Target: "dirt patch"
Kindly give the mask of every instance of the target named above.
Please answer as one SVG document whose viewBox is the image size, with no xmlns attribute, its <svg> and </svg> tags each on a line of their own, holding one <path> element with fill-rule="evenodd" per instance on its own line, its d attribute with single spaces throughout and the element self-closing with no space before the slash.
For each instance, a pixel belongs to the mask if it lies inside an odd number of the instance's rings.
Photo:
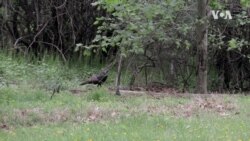
<svg viewBox="0 0 250 141">
<path fill-rule="evenodd" d="M 0 129 L 7 130 L 9 130 L 10 129 L 8 125 L 6 124 L 2 124 L 1 126 L 0 124 Z"/>
<path fill-rule="evenodd" d="M 165 95 L 176 95 L 180 93 L 180 91 L 175 88 L 170 87 L 160 83 L 158 85 L 158 83 L 156 84 L 150 84 L 147 86 L 135 86 L 131 88 L 125 87 L 121 87 L 120 90 L 121 94 L 124 95 L 132 95 L 136 96 L 145 95 L 145 94 L 150 95 L 156 97 L 160 96 L 161 97 Z M 109 89 L 111 92 L 115 92 L 116 89 L 112 87 L 109 88 Z"/>
<path fill-rule="evenodd" d="M 88 92 L 86 90 L 76 89 L 72 89 L 68 91 L 73 95 L 80 96 L 82 94 Z"/>
<path fill-rule="evenodd" d="M 116 110 L 107 109 L 103 109 L 99 107 L 93 106 L 95 107 L 90 107 L 87 111 L 86 121 L 100 121 L 102 119 L 106 119 L 117 118 L 119 116 L 119 112 Z"/>
<path fill-rule="evenodd" d="M 120 90 L 121 96 L 126 98 L 127 97 L 135 97 L 148 96 L 155 99 L 161 99 L 167 97 L 183 98 L 185 98 L 189 99 L 197 96 L 197 94 L 193 94 L 177 93 L 164 93 L 160 92 L 144 91 L 136 91 L 124 90 Z M 115 91 L 111 91 L 111 93 L 115 93 Z"/>
<path fill-rule="evenodd" d="M 85 109 L 77 110 L 65 108 L 56 108 L 50 111 L 44 111 L 46 110 L 40 108 L 20 109 L 15 109 L 12 114 L 6 115 L 2 117 L 1 122 L 4 123 L 10 123 L 10 126 L 22 125 L 23 126 L 32 126 L 38 124 L 44 124 L 57 123 L 69 121 L 70 122 L 84 123 L 87 122 L 96 122 L 119 118 L 120 112 L 119 114 L 118 110 L 98 107 L 98 106 L 91 105 Z M 9 125 L 8 127 L 7 124 L 0 124 L 0 129 L 9 129 Z"/>
<path fill-rule="evenodd" d="M 72 113 L 69 109 L 65 108 L 58 108 L 53 110 L 49 113 L 44 113 L 45 118 L 46 122 L 63 122 L 69 120 L 71 117 Z"/>
<path fill-rule="evenodd" d="M 177 117 L 188 117 L 199 116 L 210 112 L 214 114 L 217 114 L 222 117 L 225 117 L 236 114 L 235 115 L 239 114 L 237 105 L 233 96 L 229 98 L 228 96 L 220 95 L 194 95 L 176 94 L 173 96 L 189 98 L 189 99 L 184 102 L 178 102 L 178 98 L 176 102 L 168 101 L 170 99 L 162 100 L 155 100 L 150 97 L 143 97 L 149 101 L 147 102 L 143 102 L 130 105 L 131 104 L 121 101 L 118 107 L 104 107 L 98 106 L 92 103 L 86 107 L 79 109 L 72 109 L 65 107 L 57 108 L 47 111 L 41 108 L 19 109 L 14 109 L 12 113 L 8 113 L 4 115 L 0 118 L 0 129 L 7 129 L 17 125 L 28 126 L 32 126 L 38 124 L 45 124 L 65 122 L 74 122 L 78 123 L 93 122 L 98 122 L 114 120 L 119 119 L 122 117 L 136 116 L 145 114 L 154 116 L 161 115 L 167 115 Z M 131 94 L 126 91 L 126 95 L 145 95 L 145 92 L 131 92 Z M 156 93 L 159 94 L 157 97 L 166 96 L 172 96 L 174 95 L 169 95 L 161 93 Z"/>
<path fill-rule="evenodd" d="M 173 110 L 173 114 L 177 116 L 189 117 L 193 115 L 198 115 L 199 113 L 206 112 L 211 112 L 216 113 L 221 116 L 229 116 L 229 115 L 238 113 L 237 111 L 237 107 L 236 103 L 231 100 L 225 100 L 223 96 L 217 95 L 212 95 L 209 97 L 201 97 L 193 98 L 191 102 L 187 104 L 181 105 L 178 106 L 174 108 L 176 110 Z"/>
</svg>

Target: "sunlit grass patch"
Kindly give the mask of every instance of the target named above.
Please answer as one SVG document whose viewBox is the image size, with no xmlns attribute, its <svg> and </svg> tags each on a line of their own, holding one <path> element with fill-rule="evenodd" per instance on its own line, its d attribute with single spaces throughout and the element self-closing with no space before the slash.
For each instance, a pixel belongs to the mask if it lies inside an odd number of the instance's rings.
<svg viewBox="0 0 250 141">
<path fill-rule="evenodd" d="M 177 141 L 186 140 L 192 140 L 196 141 L 201 140 L 248 140 L 250 136 L 248 132 L 250 127 L 248 126 L 246 121 L 238 122 L 240 121 L 230 118 L 217 119 L 213 118 L 188 119 L 188 120 L 184 118 L 178 119 L 161 116 L 155 117 L 156 116 L 151 117 L 143 116 L 126 118 L 116 122 L 112 122 L 94 123 L 96 122 L 78 124 L 72 123 L 56 124 L 47 126 L 45 125 L 41 125 L 30 127 L 23 128 L 19 127 L 12 131 L 1 132 L 0 135 L 3 139 L 10 140 L 45 140 L 81 140 L 105 140 L 109 141 L 122 140 L 148 141 L 155 140 L 179 140 Z"/>
</svg>

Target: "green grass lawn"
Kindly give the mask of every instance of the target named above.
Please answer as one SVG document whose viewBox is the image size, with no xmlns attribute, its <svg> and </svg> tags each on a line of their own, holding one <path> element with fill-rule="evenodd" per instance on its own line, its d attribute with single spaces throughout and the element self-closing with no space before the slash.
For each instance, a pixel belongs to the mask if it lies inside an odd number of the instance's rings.
<svg viewBox="0 0 250 141">
<path fill-rule="evenodd" d="M 71 68 L 63 67 L 58 63 L 43 62 L 38 64 L 30 64 L 20 59 L 14 60 L 0 54 L 0 141 L 169 141 L 213 141 L 217 140 L 230 141 L 250 141 L 250 97 L 241 95 L 217 95 L 205 96 L 186 94 L 188 96 L 178 95 L 166 95 L 162 94 L 160 98 L 150 95 L 138 95 L 124 94 L 119 97 L 114 95 L 107 89 L 108 85 L 98 89 L 94 86 L 78 86 L 81 80 L 86 73 L 93 70 L 85 68 Z M 62 86 L 61 92 L 56 94 L 50 99 L 54 87 L 59 84 Z M 107 83 L 112 83 L 112 76 Z"/>
</svg>

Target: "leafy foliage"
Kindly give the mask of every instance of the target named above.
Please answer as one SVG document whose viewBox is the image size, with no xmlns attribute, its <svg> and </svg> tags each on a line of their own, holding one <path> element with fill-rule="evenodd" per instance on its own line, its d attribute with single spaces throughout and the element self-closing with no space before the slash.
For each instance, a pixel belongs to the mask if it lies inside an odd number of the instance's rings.
<svg viewBox="0 0 250 141">
<path fill-rule="evenodd" d="M 153 42 L 166 42 L 173 39 L 166 34 L 166 30 L 168 30 L 169 26 L 173 26 L 174 14 L 178 10 L 183 7 L 183 1 L 177 2 L 162 1 L 146 2 L 139 1 L 133 0 L 134 1 L 129 1 L 117 3 L 116 2 L 111 4 L 104 1 L 99 1 L 98 5 L 107 10 L 113 12 L 107 17 L 103 17 L 97 18 L 96 25 L 99 25 L 96 37 L 93 41 L 93 45 L 89 46 L 90 48 L 97 47 L 101 47 L 104 52 L 106 47 L 120 47 L 120 48 L 124 56 L 133 53 L 137 54 L 141 54 L 144 52 L 144 48 Z M 183 32 L 187 32 L 188 28 L 185 24 L 177 28 Z M 112 36 L 107 36 L 106 32 L 112 32 Z"/>
<path fill-rule="evenodd" d="M 240 2 L 242 6 L 250 8 L 250 1 L 248 0 L 240 0 Z"/>
</svg>

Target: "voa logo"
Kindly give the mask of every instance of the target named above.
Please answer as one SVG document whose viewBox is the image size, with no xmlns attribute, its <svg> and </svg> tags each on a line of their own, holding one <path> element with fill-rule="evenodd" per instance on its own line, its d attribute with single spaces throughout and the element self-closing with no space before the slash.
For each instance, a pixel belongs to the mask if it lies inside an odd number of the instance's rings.
<svg viewBox="0 0 250 141">
<path fill-rule="evenodd" d="M 225 11 L 221 10 L 211 10 L 213 18 L 216 20 L 220 18 L 227 19 L 231 20 L 232 18 L 231 12 L 228 10 L 223 10 Z"/>
</svg>

